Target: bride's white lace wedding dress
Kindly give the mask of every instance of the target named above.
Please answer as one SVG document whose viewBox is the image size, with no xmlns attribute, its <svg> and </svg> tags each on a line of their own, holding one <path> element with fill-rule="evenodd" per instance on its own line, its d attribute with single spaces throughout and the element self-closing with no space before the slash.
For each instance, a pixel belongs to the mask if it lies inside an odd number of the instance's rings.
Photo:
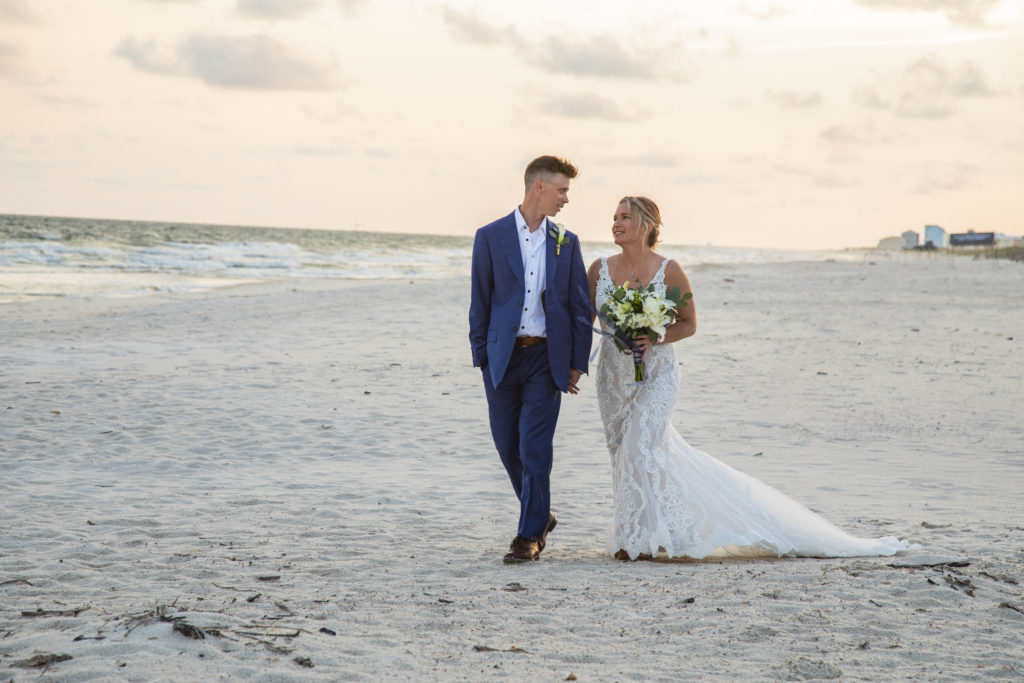
<svg viewBox="0 0 1024 683">
<path fill-rule="evenodd" d="M 598 400 L 613 469 L 614 516 L 609 542 L 610 553 L 625 550 L 632 560 L 642 553 L 657 556 L 661 548 L 670 557 L 704 558 L 708 556 L 757 555 L 829 557 L 891 555 L 911 546 L 893 536 L 874 539 L 853 537 L 779 491 L 690 446 L 669 422 L 679 386 L 679 370 L 672 344 L 655 345 L 646 352 L 646 383 L 635 385 L 632 355 L 619 352 L 610 338 L 602 337 L 596 376 Z M 603 258 L 594 301 L 599 310 L 612 286 L 607 261 Z M 665 260 L 652 282 L 664 291 Z"/>
</svg>

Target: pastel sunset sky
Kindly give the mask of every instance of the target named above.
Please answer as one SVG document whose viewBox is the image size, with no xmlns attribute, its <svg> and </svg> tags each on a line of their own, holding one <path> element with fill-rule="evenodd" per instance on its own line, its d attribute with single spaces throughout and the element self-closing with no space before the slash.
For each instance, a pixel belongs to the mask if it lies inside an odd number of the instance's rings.
<svg viewBox="0 0 1024 683">
<path fill-rule="evenodd" d="M 522 199 L 522 167 L 539 153 L 565 155 L 581 168 L 559 220 L 587 239 L 608 240 L 615 203 L 623 194 L 645 194 L 661 204 L 669 244 L 824 248 L 874 245 L 880 238 L 935 222 L 953 233 L 972 229 L 1024 235 L 1024 0 L 793 0 L 586 2 L 397 0 L 0 0 L 0 213 L 471 235 L 478 226 L 510 211 Z"/>
</svg>

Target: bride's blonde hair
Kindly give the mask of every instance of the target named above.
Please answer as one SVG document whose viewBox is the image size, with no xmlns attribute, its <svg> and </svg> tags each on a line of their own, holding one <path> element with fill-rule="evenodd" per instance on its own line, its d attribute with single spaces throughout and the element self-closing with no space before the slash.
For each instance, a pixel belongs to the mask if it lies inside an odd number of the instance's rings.
<svg viewBox="0 0 1024 683">
<path fill-rule="evenodd" d="M 641 196 L 626 196 L 621 199 L 619 203 L 627 203 L 634 216 L 640 218 L 640 226 L 648 230 L 647 237 L 647 246 L 653 248 L 660 238 L 661 218 L 659 207 L 651 199 Z"/>
</svg>

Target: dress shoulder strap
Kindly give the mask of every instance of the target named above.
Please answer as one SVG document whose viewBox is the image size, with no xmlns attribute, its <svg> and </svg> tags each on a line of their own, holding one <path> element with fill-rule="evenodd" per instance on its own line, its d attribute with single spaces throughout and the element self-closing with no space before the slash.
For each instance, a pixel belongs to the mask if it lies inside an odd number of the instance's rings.
<svg viewBox="0 0 1024 683">
<path fill-rule="evenodd" d="M 662 262 L 655 276 L 651 281 L 656 282 L 664 283 L 664 277 L 667 264 L 671 259 L 665 258 Z"/>
</svg>

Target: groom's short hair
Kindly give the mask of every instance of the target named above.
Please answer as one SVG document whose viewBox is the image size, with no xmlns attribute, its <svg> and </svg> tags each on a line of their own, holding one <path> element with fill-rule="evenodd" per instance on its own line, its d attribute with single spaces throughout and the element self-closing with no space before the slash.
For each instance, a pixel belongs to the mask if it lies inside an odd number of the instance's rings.
<svg viewBox="0 0 1024 683">
<path fill-rule="evenodd" d="M 572 163 L 563 158 L 547 155 L 538 157 L 529 163 L 524 174 L 525 185 L 528 190 L 538 178 L 544 176 L 549 177 L 556 174 L 562 174 L 571 179 L 576 177 L 578 170 Z"/>
</svg>

